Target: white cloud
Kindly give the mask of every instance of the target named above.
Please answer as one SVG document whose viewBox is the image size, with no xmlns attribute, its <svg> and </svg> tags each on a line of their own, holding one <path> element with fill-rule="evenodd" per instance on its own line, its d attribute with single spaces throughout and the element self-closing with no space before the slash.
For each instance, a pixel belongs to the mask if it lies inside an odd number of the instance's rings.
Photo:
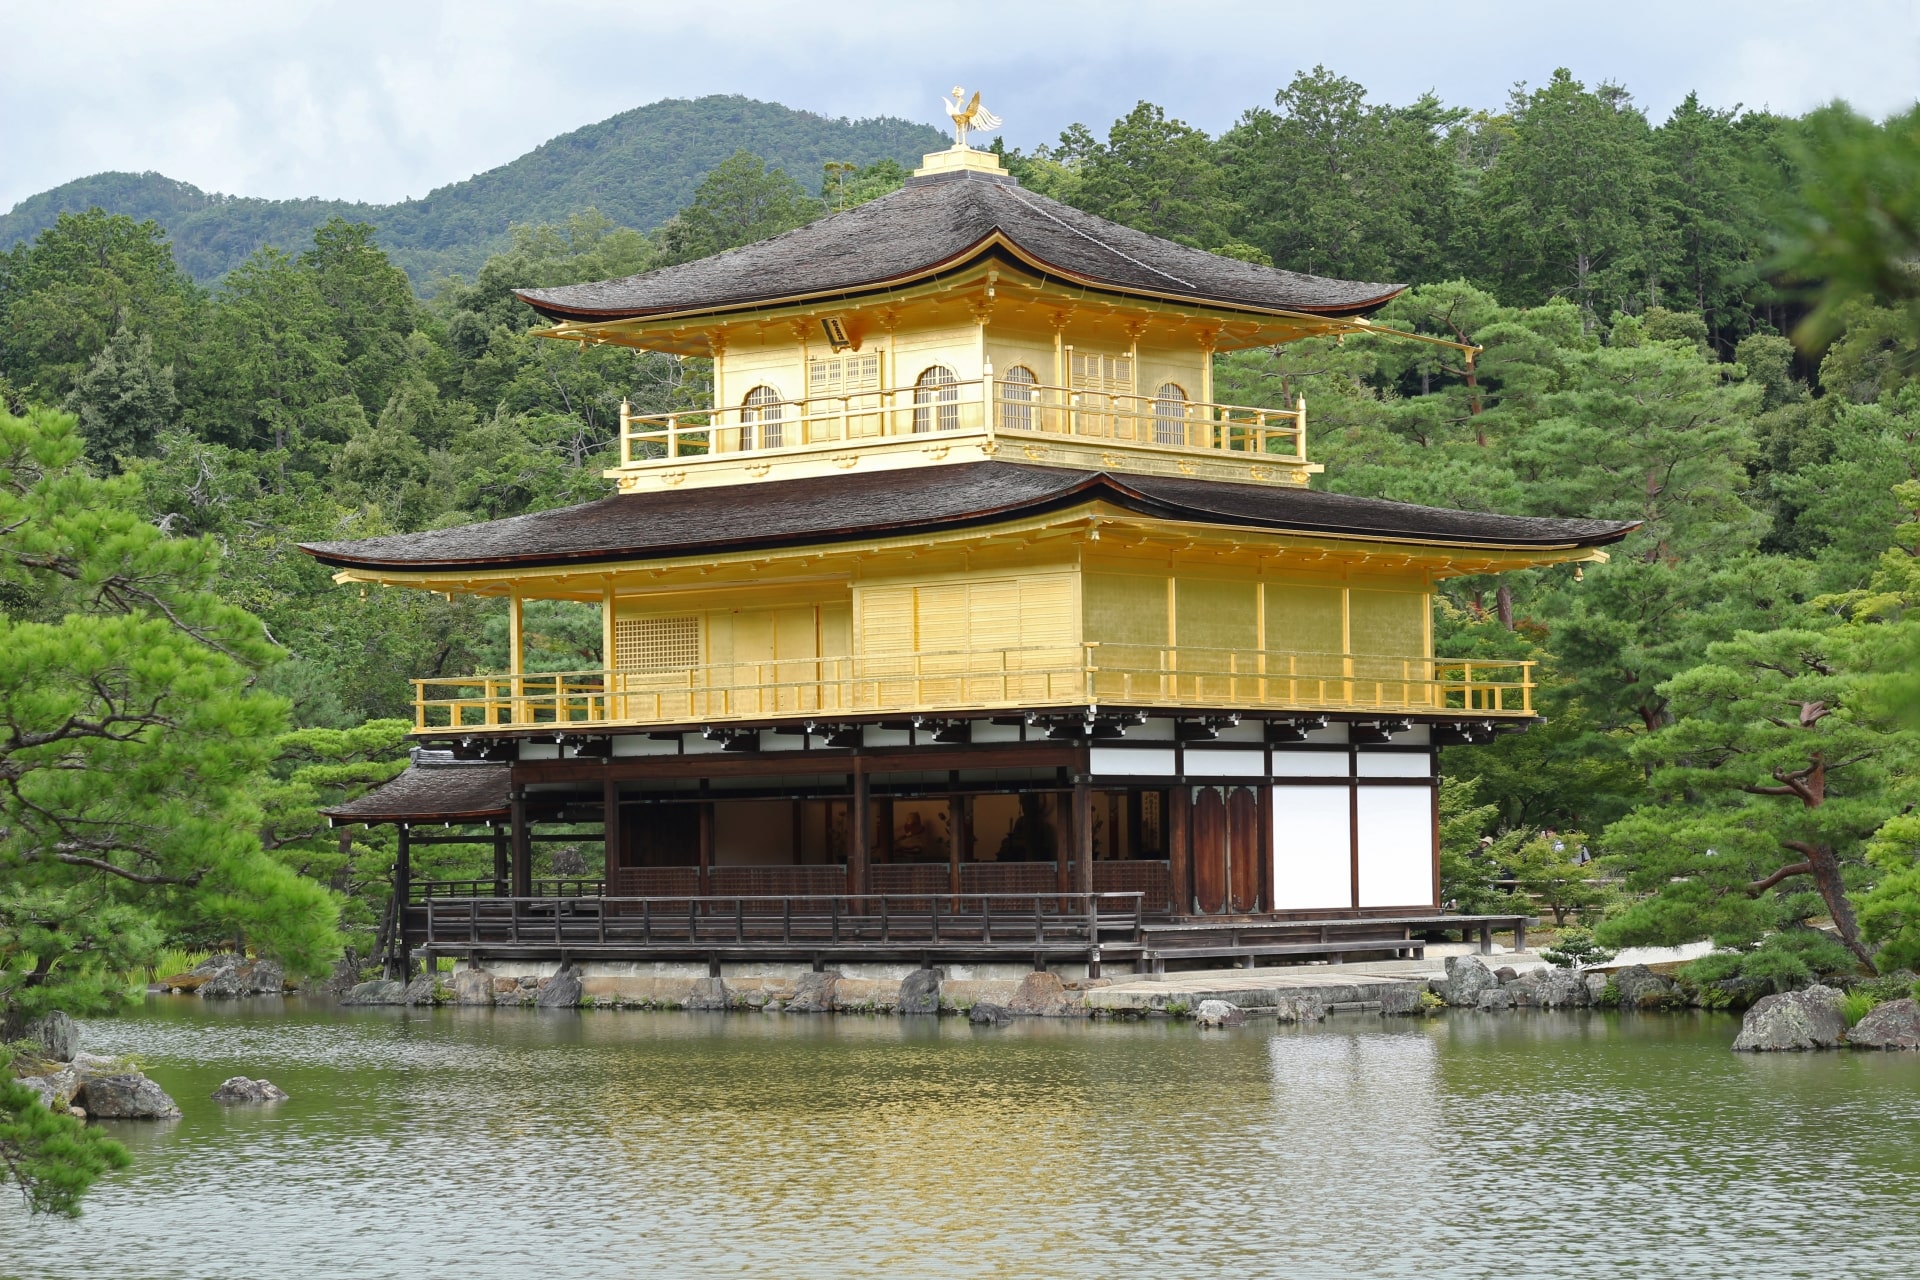
<svg viewBox="0 0 1920 1280">
<path fill-rule="evenodd" d="M 696 5 L 630 0 L 291 3 L 109 1 L 7 6 L 0 20 L 9 73 L 0 86 L 0 208 L 60 182 L 104 169 L 157 170 L 213 190 L 277 197 L 316 195 L 390 202 L 498 165 L 555 135 L 661 97 L 736 92 L 834 115 L 898 114 L 939 124 L 933 100 L 953 83 L 984 87 L 1011 140 L 1031 146 L 1078 119 L 1102 129 L 1143 97 L 1208 130 L 1222 129 L 1302 69 L 1320 62 L 1367 85 L 1376 100 L 1405 101 L 1429 88 L 1461 106 L 1500 107 L 1513 81 L 1542 82 L 1561 64 L 1586 81 L 1622 81 L 1658 118 L 1696 87 L 1708 102 L 1798 112 L 1840 96 L 1877 115 L 1906 107 L 1920 84 L 1920 12 L 1911 0 L 1816 5 L 1775 0 L 1733 5 L 1624 0 L 1605 8 L 1519 3 L 1380 3 L 1338 9 L 1298 3 L 976 2 L 958 26 L 948 5 L 908 4 L 841 9 L 768 2 Z"/>
</svg>

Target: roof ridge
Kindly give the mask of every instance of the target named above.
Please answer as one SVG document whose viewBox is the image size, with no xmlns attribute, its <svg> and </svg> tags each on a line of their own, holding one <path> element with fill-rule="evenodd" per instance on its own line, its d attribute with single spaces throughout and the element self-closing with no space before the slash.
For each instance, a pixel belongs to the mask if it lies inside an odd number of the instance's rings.
<svg viewBox="0 0 1920 1280">
<path fill-rule="evenodd" d="M 1027 201 L 1016 191 L 1008 191 L 1010 196 L 1023 205 L 1072 233 L 1079 236 L 1124 260 L 1189 289 L 1195 289 L 1199 287 L 1189 281 L 1153 266 L 1084 231 L 1040 206 Z M 996 228 L 1005 233 L 1005 229 L 999 227 L 996 220 Z"/>
</svg>

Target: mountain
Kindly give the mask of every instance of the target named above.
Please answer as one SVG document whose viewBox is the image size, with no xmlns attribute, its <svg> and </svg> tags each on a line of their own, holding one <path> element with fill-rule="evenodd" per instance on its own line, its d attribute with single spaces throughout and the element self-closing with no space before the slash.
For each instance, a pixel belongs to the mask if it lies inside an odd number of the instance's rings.
<svg viewBox="0 0 1920 1280">
<path fill-rule="evenodd" d="M 161 223 L 172 237 L 176 258 L 195 278 L 210 284 L 264 243 L 297 252 L 317 226 L 334 215 L 375 223 L 383 246 L 421 289 L 443 274 L 471 274 L 489 254 L 506 244 L 513 223 L 556 222 L 593 207 L 616 224 L 646 229 L 657 226 L 686 204 L 706 171 L 743 147 L 818 190 L 823 162 L 834 159 L 866 164 L 885 158 L 916 166 L 922 154 L 948 146 L 948 136 L 938 129 L 896 118 L 834 119 L 737 96 L 661 100 L 555 138 L 503 166 L 397 204 L 381 205 L 325 199 L 269 200 L 210 193 L 156 173 L 101 173 L 26 198 L 0 220 L 0 251 L 37 234 L 63 213 L 95 207 Z"/>
</svg>

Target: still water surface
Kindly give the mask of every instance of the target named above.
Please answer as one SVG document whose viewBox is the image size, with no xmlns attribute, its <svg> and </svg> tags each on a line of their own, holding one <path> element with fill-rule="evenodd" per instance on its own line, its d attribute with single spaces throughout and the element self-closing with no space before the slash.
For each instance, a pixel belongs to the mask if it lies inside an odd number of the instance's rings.
<svg viewBox="0 0 1920 1280">
<path fill-rule="evenodd" d="M 990 1031 L 952 1020 L 472 1010 L 341 1010 L 276 1001 L 228 1008 L 168 997 L 137 1015 L 88 1025 L 89 1048 L 134 1053 L 183 1106 L 179 1123 L 115 1126 L 137 1163 L 98 1186 L 80 1223 L 29 1220 L 15 1202 L 0 1204 L 0 1274 L 39 1277 L 740 1277 L 1486 1277 L 1914 1276 L 1920 1269 L 1920 1055 L 1732 1055 L 1732 1018 L 1465 1014 L 1429 1022 L 1348 1017 L 1318 1027 L 1199 1032 L 1187 1025 L 1029 1021 Z M 278 1107 L 219 1107 L 206 1096 L 231 1074 L 266 1075 L 294 1095 Z"/>
</svg>

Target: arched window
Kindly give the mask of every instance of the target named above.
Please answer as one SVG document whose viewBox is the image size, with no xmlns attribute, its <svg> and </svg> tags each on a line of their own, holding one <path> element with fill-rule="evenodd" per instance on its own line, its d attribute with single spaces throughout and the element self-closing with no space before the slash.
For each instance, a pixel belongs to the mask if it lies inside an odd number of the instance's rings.
<svg viewBox="0 0 1920 1280">
<path fill-rule="evenodd" d="M 928 368 L 917 378 L 914 390 L 914 433 L 922 433 L 934 430 L 954 430 L 959 424 L 957 377 L 952 370 L 944 366 L 935 365 Z"/>
<path fill-rule="evenodd" d="M 1152 404 L 1154 427 L 1153 443 L 1161 445 L 1183 445 L 1187 443 L 1187 398 L 1185 390 L 1177 384 L 1169 382 L 1163 384 L 1156 390 Z"/>
<path fill-rule="evenodd" d="M 779 392 L 770 386 L 760 385 L 749 391 L 742 402 L 740 435 L 740 449 L 744 451 L 758 448 L 779 448 L 782 443 L 782 424 L 783 409 Z"/>
<path fill-rule="evenodd" d="M 1000 385 L 1001 423 L 1002 429 L 1019 430 L 1033 430 L 1035 426 L 1034 402 L 1036 398 L 1037 377 L 1031 369 L 1021 365 L 1014 365 L 1006 371 Z"/>
</svg>

